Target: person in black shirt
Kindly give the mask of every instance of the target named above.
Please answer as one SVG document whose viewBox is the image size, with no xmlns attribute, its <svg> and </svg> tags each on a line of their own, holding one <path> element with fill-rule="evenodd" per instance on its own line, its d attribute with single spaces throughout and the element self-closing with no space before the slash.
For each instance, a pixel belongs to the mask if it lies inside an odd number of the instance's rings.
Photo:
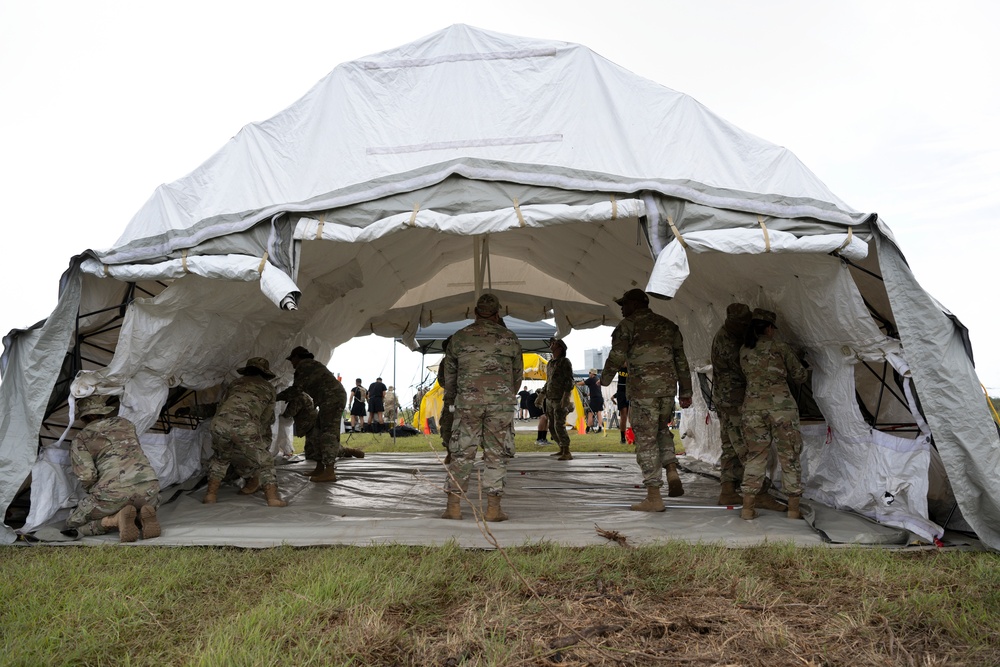
<svg viewBox="0 0 1000 667">
<path fill-rule="evenodd" d="M 530 417 L 529 408 L 529 399 L 531 394 L 528 390 L 526 384 L 517 395 L 519 398 L 519 408 L 518 419 L 522 421 L 526 420 Z"/>
<path fill-rule="evenodd" d="M 378 423 L 378 432 L 384 431 L 384 397 L 387 390 L 386 385 L 382 382 L 382 378 L 378 377 L 375 382 L 370 385 L 367 392 L 368 396 L 368 430 L 373 431 L 373 421 Z"/>
<path fill-rule="evenodd" d="M 589 390 L 589 404 L 590 412 L 588 415 L 588 431 L 601 432 L 603 429 L 603 419 L 604 399 L 597 368 L 591 368 L 589 371 L 589 377 L 583 382 Z"/>
<path fill-rule="evenodd" d="M 616 394 L 612 398 L 613 403 L 616 405 L 619 413 L 619 426 L 621 437 L 621 443 L 626 443 L 626 437 L 627 423 L 629 408 L 629 403 L 627 395 L 627 388 L 628 372 L 627 367 L 622 366 L 617 373 L 617 381 Z"/>
</svg>

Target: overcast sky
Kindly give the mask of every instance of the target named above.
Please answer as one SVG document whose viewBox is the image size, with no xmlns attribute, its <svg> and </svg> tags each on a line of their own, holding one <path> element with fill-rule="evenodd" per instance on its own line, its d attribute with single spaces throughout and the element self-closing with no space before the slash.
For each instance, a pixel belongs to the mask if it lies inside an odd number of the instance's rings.
<svg viewBox="0 0 1000 667">
<path fill-rule="evenodd" d="M 830 1 L 826 2 L 713 2 L 709 0 L 633 2 L 543 1 L 463 2 L 179 2 L 163 3 L 0 0 L 0 203 L 4 216 L 5 256 L 0 265 L 0 334 L 44 319 L 55 306 L 59 276 L 80 251 L 111 246 L 155 188 L 191 172 L 248 123 L 268 119 L 295 101 L 337 64 L 396 47 L 458 22 L 516 35 L 580 43 L 633 72 L 691 96 L 742 129 L 790 149 L 845 202 L 859 210 L 879 213 L 892 229 L 920 284 L 969 327 L 980 379 L 995 394 L 1000 392 L 1000 320 L 997 289 L 1000 206 L 1000 53 L 1000 2 Z M 347 378 L 392 378 L 393 344 L 369 337 L 339 348 L 330 366 Z M 572 334 L 570 357 L 577 369 L 584 369 L 583 349 L 607 344 L 608 330 Z M 416 382 L 421 358 L 397 346 L 397 384 L 404 388 Z"/>
</svg>

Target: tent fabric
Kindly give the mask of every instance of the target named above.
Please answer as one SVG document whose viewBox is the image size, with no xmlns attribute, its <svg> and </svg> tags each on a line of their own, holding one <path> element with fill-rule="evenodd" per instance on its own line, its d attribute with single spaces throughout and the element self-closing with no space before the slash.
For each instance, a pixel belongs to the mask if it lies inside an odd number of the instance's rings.
<svg viewBox="0 0 1000 667">
<path fill-rule="evenodd" d="M 844 204 L 788 150 L 735 128 L 690 97 L 634 75 L 580 45 L 516 37 L 457 24 L 409 44 L 338 66 L 299 100 L 271 119 L 247 126 L 190 175 L 157 189 L 110 249 L 87 251 L 71 260 L 54 313 L 44 324 L 6 337 L 0 398 L 0 504 L 9 503 L 39 458 L 39 446 L 54 446 L 69 424 L 69 395 L 115 394 L 141 433 L 162 434 L 166 448 L 182 448 L 184 425 L 172 411 L 218 390 L 250 355 L 266 357 L 284 387 L 292 382 L 287 350 L 303 344 L 324 361 L 339 343 L 367 333 L 403 339 L 423 327 L 469 319 L 476 296 L 487 289 L 499 294 L 506 318 L 554 322 L 558 335 L 620 321 L 614 298 L 636 286 L 654 294 L 653 309 L 679 323 L 692 369 L 708 369 L 710 342 L 732 300 L 778 312 L 781 334 L 810 362 L 812 395 L 824 416 L 825 436 L 806 439 L 807 493 L 932 539 L 941 535 L 947 516 L 930 515 L 950 502 L 988 545 L 1000 549 L 1000 481 L 996 477 L 1000 440 L 981 396 L 964 328 L 917 284 L 885 221 Z M 716 433 L 694 425 L 711 421 L 710 409 L 696 406 L 684 416 L 692 449 L 708 460 L 718 456 Z M 929 506 L 925 495 L 952 489 Z"/>
</svg>

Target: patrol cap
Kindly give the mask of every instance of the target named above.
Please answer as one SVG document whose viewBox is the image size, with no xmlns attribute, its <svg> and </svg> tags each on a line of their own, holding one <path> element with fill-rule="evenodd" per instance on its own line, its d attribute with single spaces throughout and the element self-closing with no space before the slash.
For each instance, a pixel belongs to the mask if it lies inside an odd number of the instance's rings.
<svg viewBox="0 0 1000 667">
<path fill-rule="evenodd" d="M 589 369 L 589 374 L 596 374 L 598 373 L 598 369 L 594 368 L 590 368 L 592 369 Z"/>
<path fill-rule="evenodd" d="M 77 400 L 77 416 L 82 417 L 90 415 L 103 415 L 112 413 L 115 408 L 106 404 L 107 397 L 104 395 L 93 394 Z"/>
<path fill-rule="evenodd" d="M 560 338 L 552 337 L 547 341 L 549 345 L 555 344 L 561 347 L 564 352 L 568 349 L 566 344 L 564 340 Z"/>
<path fill-rule="evenodd" d="M 752 315 L 752 319 L 767 322 L 773 326 L 777 327 L 776 319 L 778 319 L 775 312 L 759 308 L 754 308 Z"/>
<path fill-rule="evenodd" d="M 259 357 L 255 357 L 248 359 L 245 367 L 237 369 L 237 372 L 242 375 L 246 375 L 249 368 L 254 368 L 258 370 L 265 379 L 273 379 L 276 375 L 270 371 L 268 362 L 265 358 Z"/>
<path fill-rule="evenodd" d="M 286 359 L 290 361 L 294 359 L 313 359 L 314 355 L 307 349 L 301 346 L 298 346 L 294 348 Z"/>
<path fill-rule="evenodd" d="M 501 307 L 498 297 L 491 293 L 484 293 L 479 298 L 476 305 L 476 312 L 481 316 L 488 317 L 498 313 Z"/>
<path fill-rule="evenodd" d="M 751 312 L 748 306 L 742 303 L 732 303 L 727 308 L 727 318 L 734 320 L 747 320 L 751 319 Z"/>
<path fill-rule="evenodd" d="M 619 306 L 625 303 L 634 303 L 642 305 L 648 305 L 649 301 L 648 295 L 641 289 L 634 288 L 625 292 L 622 297 L 614 300 Z"/>
</svg>

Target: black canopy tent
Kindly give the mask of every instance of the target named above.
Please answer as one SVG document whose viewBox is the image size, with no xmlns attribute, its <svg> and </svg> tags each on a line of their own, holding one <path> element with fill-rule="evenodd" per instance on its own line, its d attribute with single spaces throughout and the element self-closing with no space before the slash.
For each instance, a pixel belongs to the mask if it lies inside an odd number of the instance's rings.
<svg viewBox="0 0 1000 667">
<path fill-rule="evenodd" d="M 544 353 L 549 352 L 548 340 L 556 336 L 557 331 L 556 327 L 543 321 L 531 322 L 510 317 L 506 317 L 504 323 L 518 338 L 524 352 Z M 460 321 L 436 323 L 418 329 L 414 339 L 417 344 L 416 350 L 425 355 L 430 354 L 443 354 L 443 341 L 459 330 L 473 323 L 473 320 L 460 320 Z M 396 338 L 396 342 L 403 342 L 403 338 Z"/>
</svg>

